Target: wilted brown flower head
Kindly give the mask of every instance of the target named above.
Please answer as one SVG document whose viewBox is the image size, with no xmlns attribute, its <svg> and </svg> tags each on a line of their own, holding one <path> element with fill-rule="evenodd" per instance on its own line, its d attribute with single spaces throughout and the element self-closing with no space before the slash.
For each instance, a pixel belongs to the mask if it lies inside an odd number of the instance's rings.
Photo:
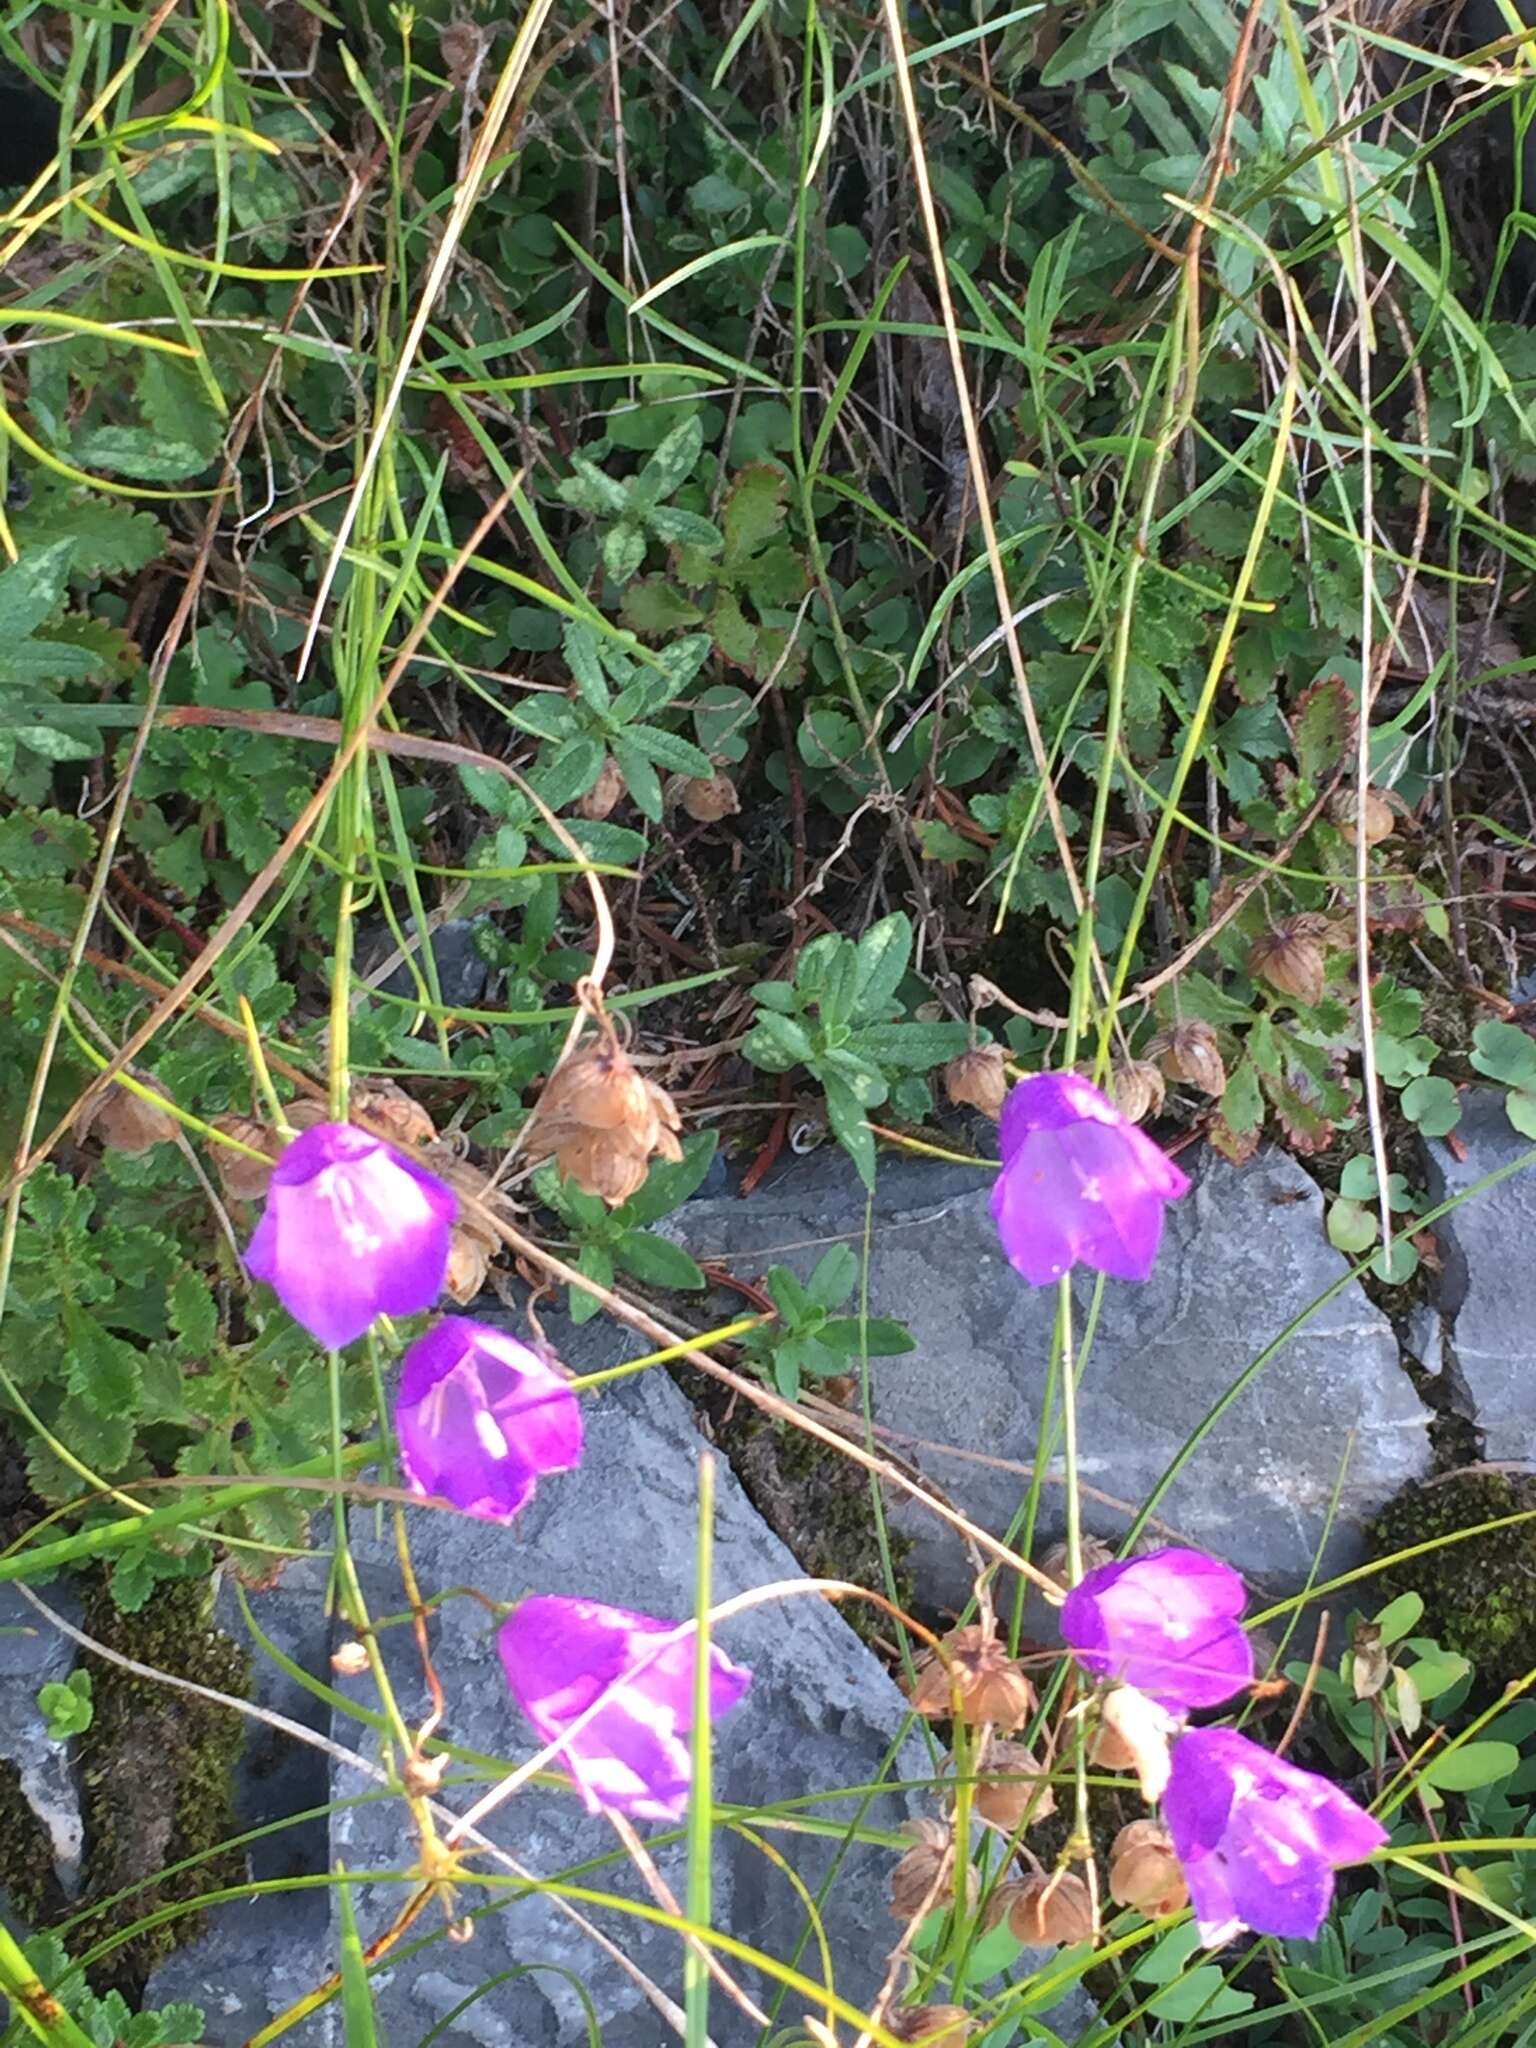
<svg viewBox="0 0 1536 2048">
<path fill-rule="evenodd" d="M 1026 1945 L 1052 1944 L 1064 1946 L 1093 1939 L 1095 1932 L 1092 1898 L 1085 1882 L 1069 1871 L 1056 1871 L 1048 1877 L 1043 1875 L 1026 1879 L 1014 1889 L 1008 1913 L 1008 1924 L 1015 1937 Z"/>
<path fill-rule="evenodd" d="M 974 1812 L 985 1822 L 1011 1837 L 1023 1827 L 1047 1820 L 1056 1810 L 1055 1796 L 1047 1773 L 1027 1744 L 992 1738 L 977 1765 L 978 1780 L 973 1799 Z"/>
<path fill-rule="evenodd" d="M 1171 1768 L 1171 1741 L 1180 1723 L 1166 1708 L 1129 1684 L 1110 1687 L 1100 1703 L 1100 1721 L 1089 1759 L 1104 1769 L 1135 1769 L 1141 1794 L 1150 1804 L 1160 1800 L 1167 1786 Z"/>
<path fill-rule="evenodd" d="M 940 1900 L 947 1885 L 954 1855 L 954 1841 L 950 1829 L 941 1822 L 923 1819 L 907 1823 L 901 1831 L 912 1838 L 913 1844 L 892 1869 L 889 1881 L 890 1908 L 893 1918 L 906 1922 L 930 1910 Z M 968 1884 L 974 1881 L 974 1873 L 968 1873 Z"/>
<path fill-rule="evenodd" d="M 946 1094 L 954 1105 L 973 1107 L 994 1120 L 999 1119 L 1009 1086 L 1001 1047 L 995 1044 L 975 1047 L 951 1060 L 944 1069 L 943 1077 Z"/>
<path fill-rule="evenodd" d="M 266 1154 L 261 1161 L 229 1146 L 217 1145 L 212 1148 L 212 1162 L 228 1201 L 255 1201 L 265 1198 L 273 1165 L 290 1141 L 271 1125 L 259 1119 L 241 1115 L 228 1115 L 211 1119 L 212 1127 L 243 1145 Z M 323 1102 L 301 1097 L 285 1105 L 284 1115 L 295 1132 L 308 1129 L 328 1120 L 328 1108 Z"/>
<path fill-rule="evenodd" d="M 607 818 L 624 795 L 626 786 L 621 772 L 610 756 L 605 755 L 597 779 L 588 791 L 578 800 L 577 811 L 587 821 L 600 821 Z"/>
<path fill-rule="evenodd" d="M 1330 813 L 1345 840 L 1352 845 L 1357 841 L 1357 822 L 1363 815 L 1365 840 L 1368 846 L 1374 846 L 1392 837 L 1397 828 L 1397 816 L 1390 802 L 1374 788 L 1367 788 L 1363 806 L 1359 803 L 1357 791 L 1353 788 L 1338 790 L 1330 801 Z"/>
<path fill-rule="evenodd" d="M 1160 1068 L 1149 1061 L 1127 1060 L 1116 1064 L 1110 1078 L 1110 1094 L 1119 1111 L 1134 1124 L 1161 1112 L 1166 1092 L 1164 1077 Z"/>
<path fill-rule="evenodd" d="M 956 1629 L 943 1639 L 943 1656 L 931 1649 L 920 1656 L 910 1699 L 913 1710 L 930 1718 L 949 1718 L 955 1713 L 957 1699 L 961 1719 L 972 1725 L 991 1724 L 1007 1735 L 1023 1725 L 1035 1708 L 1034 1687 L 1005 1646 L 990 1630 L 976 1624 Z"/>
<path fill-rule="evenodd" d="M 1325 951 L 1323 942 L 1330 929 L 1328 919 L 1316 913 L 1300 913 L 1272 925 L 1255 943 L 1248 954 L 1248 972 L 1310 1008 L 1322 999 L 1325 983 Z"/>
<path fill-rule="evenodd" d="M 560 1066 L 546 1087 L 529 1134 L 532 1156 L 554 1159 L 563 1177 L 615 1207 L 629 1199 L 643 1185 L 652 1154 L 674 1161 L 681 1159 L 680 1120 L 669 1094 L 637 1071 L 610 1029 L 600 1039 Z"/>
<path fill-rule="evenodd" d="M 139 1096 L 129 1089 L 114 1083 L 79 1127 L 79 1135 L 84 1136 L 87 1129 L 107 1149 L 134 1157 L 175 1138 L 177 1127 L 175 1118 L 167 1111 Z"/>
<path fill-rule="evenodd" d="M 472 1231 L 456 1223 L 451 1236 L 449 1256 L 443 1289 L 456 1305 L 463 1306 L 474 1300 L 483 1289 L 493 1255 L 482 1239 Z"/>
<path fill-rule="evenodd" d="M 1115 1903 L 1135 1909 L 1151 1920 L 1179 1911 L 1188 1901 L 1188 1886 L 1167 1829 L 1151 1819 L 1139 1819 L 1121 1829 L 1111 1848 L 1108 1886 Z"/>
<path fill-rule="evenodd" d="M 1212 1097 L 1221 1096 L 1226 1086 L 1227 1077 L 1215 1030 L 1201 1019 L 1187 1019 L 1154 1036 L 1147 1049 L 1159 1061 L 1163 1072 L 1172 1079 L 1189 1085 Z"/>
<path fill-rule="evenodd" d="M 367 1649 L 361 1641 L 352 1639 L 343 1642 L 333 1651 L 331 1659 L 332 1668 L 341 1675 L 354 1676 L 360 1675 L 369 1668 L 369 1657 Z"/>
<path fill-rule="evenodd" d="M 717 773 L 709 777 L 675 777 L 668 785 L 667 796 L 677 801 L 688 816 L 700 823 L 712 823 L 740 812 L 740 801 L 735 785 L 727 774 Z"/>
<path fill-rule="evenodd" d="M 914 2048 L 965 2048 L 973 2033 L 974 2023 L 961 2007 L 950 2005 L 929 2004 L 904 2008 L 889 2014 L 887 2022 L 888 2030 L 903 2043 L 914 2044 Z"/>
<path fill-rule="evenodd" d="M 1064 1541 L 1051 1545 L 1038 1560 L 1039 1570 L 1065 1592 L 1070 1588 L 1068 1547 Z M 1085 1535 L 1080 1542 L 1082 1570 L 1085 1574 L 1113 1561 L 1115 1554 L 1111 1547 L 1099 1539 Z"/>
<path fill-rule="evenodd" d="M 1391 1672 L 1390 1653 L 1383 1641 L 1381 1629 L 1373 1623 L 1361 1623 L 1355 1630 L 1352 1645 L 1352 1686 L 1356 1700 L 1374 1697 L 1384 1689 Z"/>
</svg>

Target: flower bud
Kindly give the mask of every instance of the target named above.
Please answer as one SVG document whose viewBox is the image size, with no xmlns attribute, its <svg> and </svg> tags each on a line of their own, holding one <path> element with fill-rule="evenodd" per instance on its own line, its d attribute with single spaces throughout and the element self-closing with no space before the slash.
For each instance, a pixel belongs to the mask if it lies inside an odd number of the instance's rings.
<svg viewBox="0 0 1536 2048">
<path fill-rule="evenodd" d="M 906 1824 L 902 1831 L 913 1837 L 913 1846 L 907 1850 L 892 1870 L 889 1881 L 890 1909 L 893 1918 L 908 1922 L 942 1903 L 947 1889 L 952 1889 L 953 1837 L 948 1827 L 934 1820 L 918 1820 Z M 975 1873 L 967 1869 L 967 1891 L 974 1891 Z"/>
<path fill-rule="evenodd" d="M 995 1121 L 999 1118 L 1008 1089 L 1003 1050 L 996 1043 L 973 1048 L 951 1060 L 944 1069 L 943 1077 L 946 1094 L 953 1105 L 973 1107 Z"/>
<path fill-rule="evenodd" d="M 909 1696 L 914 1711 L 930 1718 L 950 1718 L 958 1710 L 961 1718 L 970 1725 L 991 1724 L 1007 1735 L 1023 1725 L 1035 1708 L 1034 1687 L 1001 1641 L 983 1627 L 972 1625 L 953 1630 L 943 1641 L 943 1655 L 930 1649 L 918 1661 L 917 1677 Z"/>
<path fill-rule="evenodd" d="M 1071 1872 L 1058 1871 L 1047 1877 L 1042 1875 L 1025 1879 L 1015 1890 L 1008 1913 L 1009 1929 L 1022 1944 L 1035 1946 L 1046 1944 L 1065 1946 L 1094 1939 L 1095 1930 L 1092 1898 L 1086 1883 Z"/>
<path fill-rule="evenodd" d="M 669 794 L 674 793 L 684 812 L 697 822 L 712 823 L 738 813 L 741 807 L 736 787 L 728 776 L 717 773 L 707 778 L 677 777 L 674 785 L 669 785 Z"/>
<path fill-rule="evenodd" d="M 176 1120 L 163 1108 L 114 1083 L 89 1118 L 89 1128 L 105 1149 L 131 1156 L 141 1155 L 157 1145 L 173 1140 L 177 1129 Z"/>
<path fill-rule="evenodd" d="M 1117 1109 L 1134 1124 L 1161 1112 L 1165 1099 L 1166 1087 L 1162 1071 L 1149 1061 L 1127 1060 L 1116 1064 L 1111 1076 L 1109 1091 Z"/>
<path fill-rule="evenodd" d="M 584 819 L 595 822 L 607 819 L 625 793 L 626 786 L 621 772 L 611 757 L 605 755 L 602 766 L 595 782 L 578 801 L 577 810 Z"/>
<path fill-rule="evenodd" d="M 1199 1019 L 1188 1019 L 1157 1035 L 1147 1048 L 1160 1062 L 1162 1070 L 1169 1078 L 1189 1085 L 1212 1097 L 1219 1097 L 1225 1090 L 1227 1077 L 1216 1033 L 1210 1025 Z"/>
<path fill-rule="evenodd" d="M 1302 913 L 1274 924 L 1251 948 L 1248 959 L 1248 972 L 1309 1008 L 1322 1000 L 1325 980 L 1325 955 L 1322 940 L 1328 929 L 1328 921 L 1315 913 Z"/>
<path fill-rule="evenodd" d="M 401 1146 L 425 1146 L 433 1143 L 437 1136 L 436 1128 L 424 1108 L 395 1083 L 386 1079 L 368 1081 L 353 1090 L 351 1104 L 356 1120 Z"/>
<path fill-rule="evenodd" d="M 1391 838 L 1397 829 L 1397 818 L 1391 803 L 1375 788 L 1366 788 L 1363 807 L 1354 788 L 1337 790 L 1330 803 L 1330 813 L 1343 838 L 1353 846 L 1357 840 L 1357 821 L 1363 816 L 1366 845 L 1372 846 Z"/>
<path fill-rule="evenodd" d="M 356 1640 L 349 1640 L 337 1646 L 331 1657 L 332 1668 L 341 1676 L 359 1676 L 369 1668 L 369 1656 L 364 1644 Z"/>
<path fill-rule="evenodd" d="M 1133 1908 L 1148 1919 L 1158 1919 L 1182 1909 L 1189 1899 L 1188 1886 L 1167 1829 L 1151 1819 L 1138 1819 L 1121 1829 L 1111 1848 L 1109 1868 L 1109 1893 L 1117 1904 Z"/>
<path fill-rule="evenodd" d="M 1055 1795 L 1048 1776 L 1026 1744 L 992 1739 L 977 1767 L 978 1780 L 973 1797 L 973 1809 L 981 1819 L 1011 1837 L 1025 1827 L 1048 1819 L 1056 1809 Z"/>
<path fill-rule="evenodd" d="M 890 2014 L 887 2021 L 888 2031 L 903 2043 L 914 2044 L 914 2048 L 965 2048 L 973 2033 L 974 2023 L 961 2007 L 951 2005 L 928 2004 L 900 2009 Z"/>
</svg>

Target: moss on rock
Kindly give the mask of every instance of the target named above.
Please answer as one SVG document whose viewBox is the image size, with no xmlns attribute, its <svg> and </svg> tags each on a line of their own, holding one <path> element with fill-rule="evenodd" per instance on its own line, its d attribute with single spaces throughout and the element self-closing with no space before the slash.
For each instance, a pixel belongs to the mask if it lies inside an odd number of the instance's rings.
<svg viewBox="0 0 1536 2048">
<path fill-rule="evenodd" d="M 53 1843 L 22 1789 L 20 1769 L 8 1759 L 0 1758 L 0 1888 L 25 1926 L 31 1930 L 42 1929 L 67 1909 L 68 1901 L 55 1875 Z"/>
<path fill-rule="evenodd" d="M 1467 1529 L 1536 1508 L 1536 1481 L 1476 1467 L 1400 1491 L 1367 1526 L 1368 1555 L 1378 1559 L 1426 1543 L 1437 1547 L 1389 1567 L 1370 1583 L 1382 1603 L 1405 1591 L 1416 1591 L 1426 1603 L 1419 1631 L 1466 1657 L 1473 1666 L 1479 1694 L 1495 1695 L 1536 1663 L 1536 1519 L 1460 1541 L 1447 1540 Z"/>
<path fill-rule="evenodd" d="M 104 1901 L 73 1940 L 77 1951 L 120 1933 L 158 1910 L 243 1879 L 244 1853 L 227 1850 L 169 1878 L 158 1875 L 168 1866 L 216 1848 L 239 1830 L 233 1802 L 232 1772 L 243 1743 L 243 1720 L 234 1712 L 88 1655 L 96 1705 L 91 1728 L 80 1744 L 88 1903 Z M 87 1633 L 136 1662 L 239 1697 L 249 1690 L 248 1657 L 210 1623 L 208 1582 L 188 1579 L 163 1585 L 137 1614 L 120 1612 L 102 1585 L 88 1600 Z M 127 1936 L 92 1978 L 136 1998 L 153 1967 L 199 1932 L 200 1916 L 192 1913 Z"/>
</svg>

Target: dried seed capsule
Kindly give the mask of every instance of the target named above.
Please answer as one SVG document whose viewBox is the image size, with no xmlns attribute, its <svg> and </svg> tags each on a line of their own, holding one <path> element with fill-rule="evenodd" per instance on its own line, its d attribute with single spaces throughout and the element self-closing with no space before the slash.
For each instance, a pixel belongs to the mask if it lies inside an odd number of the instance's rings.
<svg viewBox="0 0 1536 2048">
<path fill-rule="evenodd" d="M 914 1711 L 932 1718 L 950 1718 L 957 1710 L 969 1725 L 990 1724 L 1009 1735 L 1029 1718 L 1035 1706 L 1035 1689 L 1003 1643 L 983 1627 L 972 1625 L 952 1631 L 943 1641 L 944 1656 L 930 1650 L 919 1659 L 917 1677 L 909 1695 Z"/>
<path fill-rule="evenodd" d="M 627 791 L 621 771 L 611 757 L 605 755 L 602 766 L 595 782 L 578 801 L 577 808 L 581 816 L 588 821 L 600 821 L 607 818 Z"/>
<path fill-rule="evenodd" d="M 736 787 L 728 776 L 717 773 L 707 778 L 681 778 L 676 794 L 682 808 L 688 816 L 699 822 L 712 823 L 738 813 L 741 807 Z"/>
<path fill-rule="evenodd" d="M 425 1146 L 433 1143 L 437 1136 L 436 1128 L 424 1108 L 396 1084 L 386 1079 L 368 1081 L 354 1090 L 351 1105 L 358 1121 L 377 1130 L 392 1142 L 404 1146 Z"/>
<path fill-rule="evenodd" d="M 355 1640 L 349 1640 L 339 1645 L 332 1654 L 331 1660 L 332 1668 L 341 1675 L 352 1676 L 360 1675 L 369 1668 L 369 1656 L 364 1644 Z"/>
<path fill-rule="evenodd" d="M 1142 1123 L 1147 1117 L 1157 1115 L 1163 1107 L 1166 1091 L 1163 1071 L 1149 1061 L 1129 1060 L 1117 1063 L 1112 1073 L 1109 1092 L 1117 1108 L 1133 1123 Z"/>
<path fill-rule="evenodd" d="M 563 1119 L 590 1129 L 610 1130 L 626 1128 L 649 1148 L 652 1111 L 644 1080 L 617 1042 L 600 1042 L 585 1049 L 558 1067 L 546 1086 L 539 1108 L 540 1117 Z"/>
<path fill-rule="evenodd" d="M 1086 1883 L 1071 1872 L 1058 1871 L 1047 1877 L 1042 1875 L 1024 1880 L 1018 1887 L 1008 1914 L 1009 1927 L 1018 1940 L 1027 1945 L 1051 1944 L 1065 1946 L 1094 1939 L 1095 1930 L 1092 1899 Z"/>
<path fill-rule="evenodd" d="M 981 1819 L 1009 1836 L 1052 1815 L 1056 1808 L 1055 1795 L 1048 1776 L 1027 1744 L 993 1739 L 978 1766 L 978 1780 L 973 1799 L 974 1810 Z"/>
<path fill-rule="evenodd" d="M 114 1083 L 89 1119 L 89 1130 L 106 1149 L 135 1157 L 176 1137 L 177 1121 L 163 1108 Z"/>
<path fill-rule="evenodd" d="M 1309 1008 L 1321 1001 L 1325 984 L 1325 954 L 1321 935 L 1327 930 L 1327 920 L 1306 913 L 1275 923 L 1251 948 L 1248 960 L 1248 972 Z"/>
<path fill-rule="evenodd" d="M 1216 1033 L 1210 1025 L 1199 1019 L 1188 1019 L 1157 1035 L 1147 1048 L 1159 1061 L 1163 1072 L 1172 1079 L 1189 1085 L 1212 1097 L 1219 1097 L 1225 1090 L 1227 1077 Z"/>
<path fill-rule="evenodd" d="M 463 1306 L 474 1300 L 483 1289 L 491 1261 L 491 1252 L 482 1239 L 469 1229 L 456 1225 L 452 1234 L 444 1290 L 455 1304 Z"/>
<path fill-rule="evenodd" d="M 1121 1829 L 1112 1846 L 1109 1867 L 1109 1891 L 1115 1903 L 1135 1909 L 1149 1919 L 1157 1919 L 1182 1909 L 1189 1899 L 1188 1886 L 1168 1832 L 1159 1822 L 1140 1818 Z"/>
<path fill-rule="evenodd" d="M 1330 803 L 1330 813 L 1346 841 L 1352 845 L 1357 841 L 1357 820 L 1363 816 L 1365 838 L 1368 846 L 1374 846 L 1392 837 L 1397 829 L 1397 816 L 1390 802 L 1374 788 L 1366 788 L 1363 807 L 1359 802 L 1357 790 L 1350 788 L 1337 791 Z"/>
<path fill-rule="evenodd" d="M 973 1107 L 994 1120 L 999 1118 L 1009 1087 L 1001 1046 L 992 1044 L 973 1048 L 951 1060 L 945 1067 L 943 1077 L 946 1094 L 953 1105 Z"/>
<path fill-rule="evenodd" d="M 893 1917 L 905 1923 L 926 1912 L 942 1897 L 955 1850 L 950 1829 L 940 1822 L 924 1819 L 908 1823 L 901 1831 L 913 1837 L 913 1846 L 907 1850 L 891 1871 L 889 1882 L 890 1909 Z"/>
<path fill-rule="evenodd" d="M 553 1155 L 561 1177 L 572 1181 L 585 1192 L 598 1196 L 611 1207 L 620 1206 L 639 1190 L 648 1175 L 648 1155 L 621 1132 L 589 1130 L 573 1132 Z"/>
<path fill-rule="evenodd" d="M 952 2005 L 929 2004 L 904 2008 L 889 2014 L 887 2028 L 897 2039 L 916 2048 L 964 2048 L 974 2032 L 974 2023 L 962 2008 Z"/>
<path fill-rule="evenodd" d="M 1039 1569 L 1065 1592 L 1069 1589 L 1069 1560 L 1066 1542 L 1059 1542 L 1049 1547 L 1038 1560 Z M 1092 1536 L 1083 1536 L 1080 1545 L 1082 1570 L 1085 1574 L 1113 1561 L 1115 1553 L 1106 1543 Z"/>
</svg>

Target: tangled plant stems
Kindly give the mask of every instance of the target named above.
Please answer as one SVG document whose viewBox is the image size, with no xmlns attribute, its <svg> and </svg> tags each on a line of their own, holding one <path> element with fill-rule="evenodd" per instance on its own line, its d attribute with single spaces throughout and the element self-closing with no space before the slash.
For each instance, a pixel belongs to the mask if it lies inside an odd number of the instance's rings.
<svg viewBox="0 0 1536 2048">
<path fill-rule="evenodd" d="M 1205 1944 L 1220 1945 L 1242 1929 L 1291 1937 L 1316 1935 L 1331 1904 L 1336 1867 L 1369 1856 L 1387 1840 L 1386 1830 L 1336 1786 L 1269 1753 L 1232 1729 L 1184 1727 L 1187 1714 L 1232 1700 L 1253 1682 L 1254 1653 L 1240 1621 L 1247 1593 L 1235 1570 L 1195 1549 L 1171 1547 L 1096 1567 L 1066 1592 L 1061 1632 L 1080 1669 L 1100 1687 L 1100 1728 L 1167 1822 L 1133 1822 L 1117 1843 L 1110 1894 L 1146 1913 L 1174 1909 L 1189 1894 Z M 510 1692 L 544 1743 L 563 1760 L 588 1811 L 675 1821 L 691 1791 L 695 1672 L 694 1627 L 579 1598 L 533 1594 L 499 1628 L 498 1645 Z M 351 1125 L 326 1123 L 295 1136 L 277 1163 L 247 1261 L 317 1341 L 334 1348 L 361 1336 L 378 1316 L 430 1309 L 442 1291 L 457 1204 L 450 1188 L 388 1144 Z M 1166 1204 L 1187 1192 L 1188 1178 L 1098 1090 L 1076 1074 L 1041 1074 L 1016 1085 L 1004 1105 L 994 1215 L 1008 1259 L 1034 1285 L 1057 1280 L 1078 1261 L 1122 1279 L 1145 1280 L 1156 1258 Z M 554 1363 L 505 1333 L 468 1318 L 446 1316 L 414 1342 L 403 1358 L 394 1421 L 409 1486 L 485 1521 L 509 1524 L 533 1497 L 539 1478 L 578 1466 L 583 1443 L 579 1403 Z M 1006 1734 L 1031 1712 L 1035 1693 L 989 1629 L 961 1629 L 920 1678 L 913 1705 L 931 1716 L 953 1712 Z M 1088 1890 L 1066 1870 L 1049 1879 L 1029 1877 L 1031 1927 L 1093 1925 Z M 752 1674 L 710 1646 L 707 1697 L 711 1720 L 737 1705 Z M 591 1077 L 604 1102 L 613 1075 Z"/>
</svg>

